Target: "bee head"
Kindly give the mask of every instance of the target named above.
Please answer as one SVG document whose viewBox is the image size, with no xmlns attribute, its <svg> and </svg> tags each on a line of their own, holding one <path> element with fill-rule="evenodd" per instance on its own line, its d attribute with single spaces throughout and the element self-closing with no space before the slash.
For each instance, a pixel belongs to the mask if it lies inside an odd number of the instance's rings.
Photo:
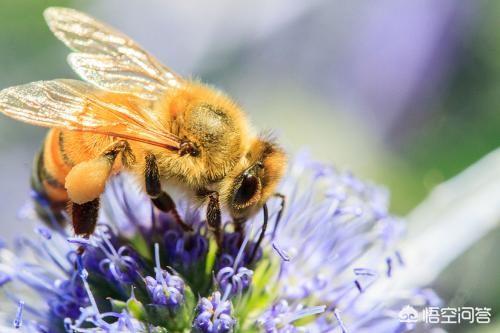
<svg viewBox="0 0 500 333">
<path fill-rule="evenodd" d="M 261 208 L 271 195 L 275 192 L 276 188 L 284 173 L 286 165 L 286 155 L 282 148 L 269 139 L 258 138 L 253 143 L 249 151 L 241 160 L 227 179 L 227 183 L 223 185 L 223 194 L 230 212 L 234 219 L 244 219 L 252 215 Z"/>
</svg>

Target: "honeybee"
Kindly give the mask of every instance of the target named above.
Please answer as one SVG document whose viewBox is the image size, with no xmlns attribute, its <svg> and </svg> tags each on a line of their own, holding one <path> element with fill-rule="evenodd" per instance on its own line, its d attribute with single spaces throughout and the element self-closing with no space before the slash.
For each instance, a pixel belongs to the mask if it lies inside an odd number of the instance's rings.
<svg viewBox="0 0 500 333">
<path fill-rule="evenodd" d="M 207 202 L 207 224 L 221 243 L 221 207 L 227 211 L 235 222 L 235 227 L 240 230 L 243 222 L 263 207 L 267 224 L 266 201 L 273 195 L 286 167 L 286 154 L 280 146 L 268 138 L 254 134 L 245 115 L 239 106 L 222 92 L 197 81 L 184 79 L 163 65 L 127 36 L 83 13 L 72 9 L 51 7 L 45 10 L 44 16 L 52 32 L 73 51 L 68 57 L 69 65 L 84 81 L 63 79 L 35 82 L 5 89 L 0 92 L 0 111 L 15 119 L 32 124 L 51 128 L 35 161 L 32 178 L 32 188 L 51 206 L 48 213 L 39 207 L 40 214 L 61 219 L 68 205 L 75 233 L 87 237 L 93 233 L 98 216 L 99 199 L 109 178 L 125 169 L 134 175 L 160 211 L 171 212 L 185 230 L 191 229 L 178 215 L 174 201 L 163 189 L 172 186 L 179 187 L 201 203 Z"/>
</svg>

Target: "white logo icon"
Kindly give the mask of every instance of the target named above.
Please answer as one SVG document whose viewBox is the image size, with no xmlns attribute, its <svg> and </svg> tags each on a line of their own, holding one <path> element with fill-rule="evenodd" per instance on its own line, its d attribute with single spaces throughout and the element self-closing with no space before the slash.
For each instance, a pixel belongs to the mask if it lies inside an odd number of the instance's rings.
<svg viewBox="0 0 500 333">
<path fill-rule="evenodd" d="M 401 310 L 398 315 L 400 322 L 407 323 L 417 323 L 419 314 L 417 310 L 411 306 L 408 305 L 404 307 Z"/>
</svg>

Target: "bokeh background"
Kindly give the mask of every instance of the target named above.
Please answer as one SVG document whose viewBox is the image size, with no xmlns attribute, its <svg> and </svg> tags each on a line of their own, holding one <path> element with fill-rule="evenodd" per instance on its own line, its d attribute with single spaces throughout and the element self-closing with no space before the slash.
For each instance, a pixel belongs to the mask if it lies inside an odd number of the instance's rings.
<svg viewBox="0 0 500 333">
<path fill-rule="evenodd" d="M 185 1 L 59 1 L 3 0 L 0 4 L 0 88 L 31 81 L 75 76 L 64 61 L 68 51 L 50 33 L 42 18 L 42 10 L 50 5 L 62 5 L 84 10 L 112 24 L 135 39 L 167 65 L 183 75 L 200 78 L 225 90 L 246 109 L 257 128 L 274 130 L 291 152 L 307 147 L 315 157 L 387 186 L 392 192 L 392 211 L 403 216 L 419 203 L 435 185 L 452 177 L 500 144 L 500 2 L 439 0 L 403 1 L 262 0 L 193 2 Z M 15 219 L 20 207 L 26 202 L 32 158 L 43 139 L 45 130 L 18 123 L 1 116 L 0 124 L 0 237 L 8 241 L 28 229 Z M 491 233 L 443 272 L 434 286 L 449 306 L 489 306 L 496 312 L 500 307 L 500 267 L 497 254 L 500 249 L 500 230 Z M 499 320 L 494 318 L 495 324 L 484 327 L 454 325 L 445 327 L 450 332 L 500 332 Z"/>
</svg>

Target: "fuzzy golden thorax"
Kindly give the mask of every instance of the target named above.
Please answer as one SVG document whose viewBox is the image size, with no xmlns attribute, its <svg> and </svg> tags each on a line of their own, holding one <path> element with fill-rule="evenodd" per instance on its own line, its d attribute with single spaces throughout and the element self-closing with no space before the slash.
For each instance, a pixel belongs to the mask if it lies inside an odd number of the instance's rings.
<svg viewBox="0 0 500 333">
<path fill-rule="evenodd" d="M 250 138 L 250 131 L 247 119 L 239 107 L 228 97 L 219 91 L 203 84 L 195 82 L 168 94 L 154 107 L 163 128 L 167 131 L 195 144 L 200 152 L 198 156 L 192 156 L 188 154 L 183 156 L 152 146 L 142 145 L 142 149 L 149 151 L 155 155 L 161 176 L 164 181 L 183 184 L 194 191 L 209 187 L 222 179 L 233 169 L 249 146 Z M 144 168 L 143 158 L 136 167 L 138 172 Z"/>
</svg>

